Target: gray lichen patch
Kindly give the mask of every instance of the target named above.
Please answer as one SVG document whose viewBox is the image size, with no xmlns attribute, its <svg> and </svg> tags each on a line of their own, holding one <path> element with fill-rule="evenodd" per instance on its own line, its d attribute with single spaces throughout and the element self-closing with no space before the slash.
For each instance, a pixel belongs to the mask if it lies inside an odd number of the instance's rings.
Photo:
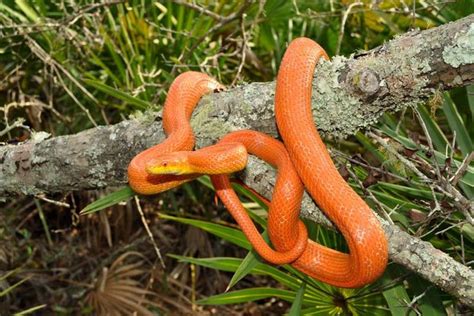
<svg viewBox="0 0 474 316">
<path fill-rule="evenodd" d="M 444 62 L 450 65 L 455 68 L 457 68 L 460 66 L 474 63 L 474 24 L 471 24 L 467 32 L 460 32 L 457 34 L 453 44 L 445 47 L 442 54 Z"/>
<path fill-rule="evenodd" d="M 366 127 L 376 122 L 385 111 L 397 111 L 410 106 L 416 106 L 426 98 L 428 80 L 426 75 L 431 69 L 428 56 L 424 57 L 423 52 L 430 50 L 430 44 L 421 42 L 410 37 L 396 43 L 392 40 L 379 50 L 384 52 L 377 55 L 368 53 L 356 59 L 334 58 L 331 65 L 325 63 L 320 66 L 321 71 L 329 76 L 316 82 L 316 93 L 324 94 L 321 99 L 324 107 L 324 116 L 314 112 L 318 126 L 326 132 L 339 137 L 354 133 L 357 129 Z M 398 53 L 403 45 L 404 54 Z M 326 123 L 330 127 L 327 131 L 325 127 Z"/>
<path fill-rule="evenodd" d="M 41 142 L 46 139 L 47 139 L 52 135 L 48 133 L 43 131 L 38 131 L 40 132 L 34 132 L 31 134 L 31 138 L 30 141 L 37 143 Z"/>
<path fill-rule="evenodd" d="M 226 119 L 229 111 L 227 103 L 219 102 L 219 96 L 213 99 L 206 95 L 199 104 L 198 110 L 195 111 L 191 121 L 191 126 L 195 134 L 195 138 L 199 140 L 199 147 L 207 146 L 212 144 L 223 135 L 230 132 L 231 128 Z M 223 106 L 225 108 L 220 108 L 219 106 Z"/>
<path fill-rule="evenodd" d="M 341 138 L 354 133 L 357 127 L 363 127 L 373 123 L 365 117 L 360 110 L 363 105 L 359 99 L 353 96 L 341 87 L 339 80 L 341 73 L 346 67 L 347 59 L 343 57 L 336 57 L 330 62 L 322 61 L 318 66 L 315 72 L 315 78 L 313 82 L 312 112 L 316 125 L 320 131 L 326 136 L 330 135 L 337 138 Z"/>
<path fill-rule="evenodd" d="M 232 92 L 223 92 L 204 97 L 199 104 L 192 117 L 191 124 L 196 136 L 197 147 L 202 147 L 212 144 L 230 132 L 245 129 L 249 129 L 256 130 L 276 136 L 276 129 L 274 121 L 273 103 L 274 89 L 274 84 L 262 83 L 252 83 L 234 88 L 233 87 Z"/>
</svg>

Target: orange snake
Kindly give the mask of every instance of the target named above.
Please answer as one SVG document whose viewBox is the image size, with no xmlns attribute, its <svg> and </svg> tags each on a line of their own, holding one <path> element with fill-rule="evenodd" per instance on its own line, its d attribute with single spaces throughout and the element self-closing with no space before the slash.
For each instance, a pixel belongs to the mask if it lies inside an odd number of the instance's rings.
<svg viewBox="0 0 474 316">
<path fill-rule="evenodd" d="M 230 133 L 214 145 L 193 152 L 194 136 L 189 122 L 193 109 L 203 95 L 223 88 L 218 82 L 204 74 L 196 72 L 186 72 L 177 77 L 170 88 L 163 112 L 163 126 L 168 138 L 163 142 L 135 156 L 128 167 L 129 184 L 137 192 L 143 194 L 155 194 L 177 186 L 202 174 L 209 174 L 217 193 L 257 252 L 270 263 L 279 264 L 289 263 L 297 269 L 314 278 L 335 286 L 351 288 L 360 287 L 376 280 L 384 271 L 388 258 L 387 241 L 378 221 L 366 203 L 355 193 L 338 173 L 314 125 L 311 110 L 312 79 L 315 67 L 321 57 L 328 59 L 324 50 L 315 42 L 306 38 L 299 38 L 290 43 L 282 61 L 277 79 L 275 102 L 275 116 L 284 144 L 259 132 L 246 130 Z M 271 241 L 276 250 L 271 249 L 264 241 L 240 202 L 229 181 L 228 174 L 243 169 L 247 162 L 247 152 L 257 156 L 278 168 L 278 174 L 268 213 L 268 230 Z M 299 219 L 299 210 L 304 187 L 343 235 L 349 247 L 349 254 L 342 253 L 308 240 L 305 226 Z"/>
</svg>

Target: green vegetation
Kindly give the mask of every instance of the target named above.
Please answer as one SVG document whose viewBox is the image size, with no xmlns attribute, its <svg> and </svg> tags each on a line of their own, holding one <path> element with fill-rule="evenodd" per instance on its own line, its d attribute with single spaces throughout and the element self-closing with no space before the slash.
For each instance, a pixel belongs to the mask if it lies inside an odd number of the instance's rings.
<svg viewBox="0 0 474 316">
<path fill-rule="evenodd" d="M 265 315 L 436 315 L 459 314 L 467 310 L 455 299 L 413 273 L 391 263 L 384 276 L 374 284 L 355 290 L 335 288 L 308 278 L 289 266 L 275 267 L 261 261 L 221 206 L 213 203 L 213 192 L 207 176 L 197 181 L 156 197 L 135 199 L 130 188 L 99 192 L 80 192 L 10 199 L 0 205 L 0 314 L 25 314 L 39 312 L 59 314 L 129 313 L 134 310 L 153 315 L 182 314 L 205 311 L 228 315 L 258 310 Z M 249 82 L 274 80 L 286 43 L 298 36 L 315 38 L 332 56 L 350 54 L 376 47 L 388 40 L 413 28 L 425 29 L 454 21 L 474 12 L 471 0 L 450 2 L 440 0 L 364 1 L 357 5 L 348 0 L 326 1 L 197 1 L 184 4 L 180 1 L 114 0 L 104 3 L 89 1 L 4 0 L 0 5 L 0 132 L 0 141 L 14 143 L 28 139 L 34 132 L 45 131 L 55 136 L 75 133 L 93 126 L 118 123 L 135 112 L 161 108 L 170 84 L 177 74 L 189 70 L 206 71 L 228 86 Z M 413 235 L 429 242 L 458 261 L 471 267 L 474 260 L 474 229 L 466 221 L 462 202 L 436 189 L 450 183 L 468 201 L 474 199 L 474 166 L 463 161 L 474 149 L 474 90 L 472 86 L 444 93 L 438 91 L 430 101 L 402 113 L 386 114 L 370 132 L 360 132 L 343 142 L 331 144 L 336 160 L 354 188 L 375 210 Z M 312 239 L 337 249 L 345 249 L 340 234 L 307 222 Z M 265 227 L 265 206 L 249 192 L 238 186 L 246 207 L 263 231 Z M 160 252 L 167 254 L 161 267 Z M 462 166 L 467 166 L 462 174 L 455 173 Z"/>
</svg>

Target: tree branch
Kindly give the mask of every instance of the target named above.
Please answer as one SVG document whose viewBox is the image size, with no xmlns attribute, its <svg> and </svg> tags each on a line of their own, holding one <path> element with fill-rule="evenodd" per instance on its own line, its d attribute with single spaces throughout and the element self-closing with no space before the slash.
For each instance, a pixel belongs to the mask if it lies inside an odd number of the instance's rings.
<svg viewBox="0 0 474 316">
<path fill-rule="evenodd" d="M 376 49 L 348 58 L 336 57 L 330 62 L 323 62 L 318 66 L 313 87 L 313 115 L 320 131 L 327 137 L 342 137 L 352 134 L 358 129 L 370 126 L 386 111 L 397 111 L 418 104 L 431 96 L 433 89 L 464 86 L 474 82 L 474 14 L 461 20 L 422 32 L 412 32 L 399 37 Z M 144 149 L 164 140 L 160 115 L 149 113 L 142 118 L 125 121 L 113 126 L 93 128 L 74 135 L 51 138 L 35 137 L 24 144 L 0 146 L 0 195 L 33 194 L 102 188 L 108 186 L 119 186 L 126 183 L 126 166 L 133 156 Z M 193 116 L 192 123 L 200 147 L 209 145 L 230 131 L 247 128 L 261 131 L 276 136 L 277 132 L 273 115 L 274 83 L 253 83 L 203 98 Z M 419 274 L 470 306 L 474 306 L 473 271 L 454 260 L 429 244 L 404 232 L 396 226 L 381 221 L 389 239 L 391 260 L 398 263 Z M 271 195 L 275 173 L 264 164 L 252 159 L 242 176 L 246 182 L 267 197 Z M 331 227 L 329 222 L 306 195 L 303 204 L 303 216 Z"/>
</svg>

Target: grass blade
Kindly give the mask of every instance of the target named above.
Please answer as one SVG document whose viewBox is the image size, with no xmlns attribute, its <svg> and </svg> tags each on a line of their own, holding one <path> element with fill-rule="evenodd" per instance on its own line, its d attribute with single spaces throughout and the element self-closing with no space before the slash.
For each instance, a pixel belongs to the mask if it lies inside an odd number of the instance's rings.
<svg viewBox="0 0 474 316">
<path fill-rule="evenodd" d="M 471 122 L 474 122 L 474 85 L 471 85 L 467 87 L 466 88 L 467 95 L 469 107 L 471 114 Z"/>
<path fill-rule="evenodd" d="M 427 282 L 421 278 L 415 275 L 411 281 L 410 285 L 415 292 L 414 296 L 419 296 L 420 298 L 417 302 L 417 306 L 422 315 L 431 315 L 435 316 L 439 315 L 442 316 L 447 315 L 441 299 L 441 292 L 434 286 Z"/>
<path fill-rule="evenodd" d="M 84 215 L 93 213 L 99 211 L 103 209 L 119 203 L 120 202 L 125 201 L 133 197 L 136 193 L 128 186 L 127 186 L 119 190 L 109 194 L 99 199 L 88 205 L 80 211 L 80 215 Z"/>
<path fill-rule="evenodd" d="M 95 80 L 88 79 L 84 79 L 84 82 L 89 85 L 111 96 L 121 100 L 129 104 L 133 105 L 137 108 L 143 110 L 150 108 L 151 104 L 147 102 L 132 96 L 122 91 L 121 91 Z"/>
<path fill-rule="evenodd" d="M 390 289 L 383 291 L 383 295 L 389 307 L 392 316 L 404 316 L 408 314 L 409 310 L 406 306 L 406 302 L 410 302 L 409 297 L 403 285 L 401 284 L 390 288 Z"/>
<path fill-rule="evenodd" d="M 183 256 L 172 254 L 168 254 L 168 256 L 174 258 L 180 262 L 184 262 L 193 264 L 217 270 L 229 272 L 235 272 L 242 262 L 242 259 L 236 258 L 224 257 L 202 258 L 195 258 Z"/>
<path fill-rule="evenodd" d="M 47 304 L 41 304 L 43 305 L 38 305 L 27 309 L 20 312 L 14 314 L 14 316 L 18 316 L 27 315 L 37 311 L 47 306 Z"/>
<path fill-rule="evenodd" d="M 239 281 L 249 274 L 261 261 L 261 260 L 257 253 L 253 250 L 248 253 L 235 272 L 226 289 L 226 292 L 232 287 Z M 269 243 L 269 239 L 266 231 L 261 235 L 267 243 Z"/>
<path fill-rule="evenodd" d="M 172 220 L 177 222 L 194 226 L 208 232 L 221 238 L 227 241 L 249 250 L 252 248 L 245 236 L 240 230 L 228 227 L 218 224 L 212 223 L 205 221 L 183 218 L 176 217 L 164 214 L 159 214 L 160 217 L 164 219 Z"/>
<path fill-rule="evenodd" d="M 0 292 L 0 297 L 3 297 L 12 291 L 20 285 L 27 281 L 31 279 L 31 277 L 30 276 L 23 279 L 12 285 Z"/>
<path fill-rule="evenodd" d="M 301 315 L 301 309 L 306 286 L 306 282 L 304 282 L 299 289 L 296 294 L 295 300 L 293 301 L 292 305 L 288 314 L 288 316 L 296 316 Z"/>
<path fill-rule="evenodd" d="M 268 288 L 260 287 L 262 288 L 256 288 L 240 290 L 222 294 L 215 295 L 201 300 L 197 301 L 198 304 L 205 305 L 218 305 L 233 304 L 254 301 L 273 297 L 277 297 L 284 300 L 289 301 L 293 301 L 295 297 L 295 292 L 287 290 Z"/>
<path fill-rule="evenodd" d="M 242 263 L 243 259 L 222 257 L 210 258 L 196 258 L 181 256 L 173 254 L 168 255 L 182 262 L 192 263 L 201 266 L 227 272 L 235 272 Z M 281 284 L 293 290 L 299 289 L 302 283 L 296 278 L 274 267 L 264 263 L 258 262 L 251 272 L 252 274 L 263 275 L 268 275 Z"/>
<path fill-rule="evenodd" d="M 465 124 L 460 115 L 456 107 L 449 94 L 445 93 L 444 95 L 443 110 L 446 116 L 448 123 L 452 130 L 456 132 L 456 142 L 461 150 L 463 157 L 471 153 L 473 149 L 473 145 Z"/>
<path fill-rule="evenodd" d="M 22 0 L 16 0 L 15 2 L 24 14 L 33 22 L 39 22 L 40 19 L 37 13 L 36 12 L 26 1 Z"/>
<path fill-rule="evenodd" d="M 431 137 L 434 146 L 437 151 L 444 153 L 448 144 L 446 137 L 438 125 L 433 119 L 423 105 L 418 106 L 418 110 L 422 119 L 425 124 L 430 137 Z"/>
</svg>

